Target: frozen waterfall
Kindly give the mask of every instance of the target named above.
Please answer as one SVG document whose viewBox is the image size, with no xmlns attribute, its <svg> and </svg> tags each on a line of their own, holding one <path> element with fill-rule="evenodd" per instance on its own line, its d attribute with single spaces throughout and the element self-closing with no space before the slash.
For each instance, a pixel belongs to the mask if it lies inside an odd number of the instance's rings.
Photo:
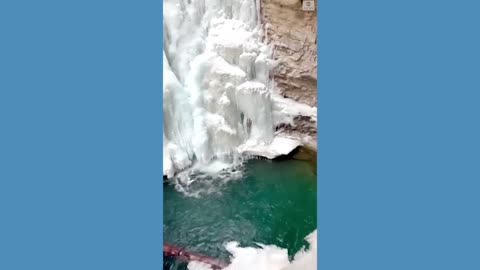
<svg viewBox="0 0 480 270">
<path fill-rule="evenodd" d="M 239 154 L 238 147 L 244 144 L 253 145 L 269 145 L 274 138 L 271 89 L 268 77 L 268 47 L 262 43 L 262 33 L 258 18 L 258 2 L 254 0 L 165 0 L 164 4 L 163 101 L 164 125 L 163 138 L 164 156 L 164 175 L 172 177 L 174 173 L 198 163 L 206 166 L 214 160 L 221 160 L 231 163 Z"/>
</svg>

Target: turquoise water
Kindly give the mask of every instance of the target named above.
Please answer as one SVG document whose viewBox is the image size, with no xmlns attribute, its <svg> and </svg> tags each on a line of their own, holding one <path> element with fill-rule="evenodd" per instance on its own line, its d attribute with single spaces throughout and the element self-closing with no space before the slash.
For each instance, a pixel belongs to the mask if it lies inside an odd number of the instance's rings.
<svg viewBox="0 0 480 270">
<path fill-rule="evenodd" d="M 164 183 L 164 241 L 189 251 L 228 261 L 229 255 L 224 248 L 225 243 L 231 241 L 237 241 L 243 246 L 255 246 L 255 242 L 273 245 L 288 249 L 290 257 L 306 244 L 304 237 L 316 229 L 316 177 L 310 165 L 302 161 L 290 160 L 280 161 L 258 160 L 252 160 L 246 163 L 244 177 L 239 180 L 232 181 L 223 186 L 219 193 L 205 195 L 199 198 L 188 197 L 177 191 L 172 184 Z M 163 266 L 169 269 L 176 269 L 172 266 Z M 168 260 L 167 264 L 172 262 Z"/>
</svg>

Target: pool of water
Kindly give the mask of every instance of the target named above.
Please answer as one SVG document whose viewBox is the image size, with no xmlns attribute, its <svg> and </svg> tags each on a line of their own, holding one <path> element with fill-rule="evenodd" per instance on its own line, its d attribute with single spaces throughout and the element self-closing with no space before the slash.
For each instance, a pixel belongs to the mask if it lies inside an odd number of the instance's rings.
<svg viewBox="0 0 480 270">
<path fill-rule="evenodd" d="M 290 257 L 302 247 L 307 244 L 304 238 L 311 232 L 316 229 L 316 177 L 310 163 L 294 160 L 275 161 L 263 160 L 251 160 L 245 164 L 243 178 L 229 182 L 215 193 L 204 195 L 199 198 L 189 197 L 177 191 L 173 185 L 168 183 L 164 183 L 164 242 L 183 248 L 188 251 L 202 254 L 225 261 L 229 260 L 229 253 L 224 249 L 224 244 L 230 241 L 237 241 L 243 246 L 255 246 L 255 243 L 271 244 L 288 249 Z M 180 265 L 166 257 L 164 269 L 185 269 L 185 265 Z"/>
</svg>

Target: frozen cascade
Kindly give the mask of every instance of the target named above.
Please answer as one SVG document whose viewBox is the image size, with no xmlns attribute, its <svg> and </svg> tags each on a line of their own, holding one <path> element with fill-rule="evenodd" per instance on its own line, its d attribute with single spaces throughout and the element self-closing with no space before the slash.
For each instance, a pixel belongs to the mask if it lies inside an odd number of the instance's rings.
<svg viewBox="0 0 480 270">
<path fill-rule="evenodd" d="M 163 98 L 164 128 L 163 141 L 164 175 L 170 178 L 176 173 L 188 167 L 209 167 L 214 160 L 219 168 L 223 168 L 219 161 L 230 164 L 237 160 L 241 160 L 238 149 L 242 144 L 255 145 L 270 145 L 274 138 L 274 117 L 272 111 L 271 83 L 268 78 L 269 63 L 267 46 L 262 43 L 262 32 L 258 20 L 258 0 L 165 0 L 164 5 L 164 46 L 163 59 L 164 63 Z"/>
</svg>

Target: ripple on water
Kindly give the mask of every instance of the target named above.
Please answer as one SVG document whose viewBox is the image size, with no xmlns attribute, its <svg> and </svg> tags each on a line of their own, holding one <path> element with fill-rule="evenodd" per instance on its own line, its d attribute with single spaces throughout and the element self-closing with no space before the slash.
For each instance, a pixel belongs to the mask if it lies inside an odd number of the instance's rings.
<svg viewBox="0 0 480 270">
<path fill-rule="evenodd" d="M 178 192 L 177 182 L 171 182 L 164 185 L 164 241 L 185 248 L 190 251 L 199 253 L 228 261 L 229 255 L 224 246 L 227 242 L 236 241 L 243 245 L 253 246 L 257 243 L 271 244 L 288 249 L 289 254 L 293 255 L 306 243 L 304 238 L 316 228 L 316 177 L 307 163 L 293 160 L 280 161 L 252 160 L 235 170 L 242 172 L 242 177 L 233 181 L 229 180 L 221 182 L 222 177 L 207 178 L 207 183 L 200 183 L 204 178 L 195 180 L 196 185 L 189 184 L 188 190 L 198 196 L 188 196 L 183 192 Z M 197 193 L 196 187 L 203 192 Z"/>
</svg>

